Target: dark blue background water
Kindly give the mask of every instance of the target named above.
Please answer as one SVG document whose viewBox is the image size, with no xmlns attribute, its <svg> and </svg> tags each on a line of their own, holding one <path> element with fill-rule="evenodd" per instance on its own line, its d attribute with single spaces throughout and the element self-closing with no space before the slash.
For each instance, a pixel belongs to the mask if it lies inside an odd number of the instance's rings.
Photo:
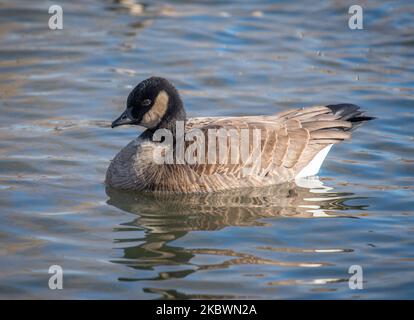
<svg viewBox="0 0 414 320">
<path fill-rule="evenodd" d="M 233 1 L 154 1 L 145 5 L 132 1 L 61 1 L 64 13 L 64 30 L 48 30 L 48 8 L 52 1 L 0 1 L 0 298 L 247 298 L 375 298 L 414 298 L 414 213 L 413 209 L 414 143 L 413 113 L 414 95 L 414 6 L 408 1 L 370 1 L 360 3 L 364 10 L 364 30 L 348 29 L 348 9 L 352 1 L 309 2 Z M 378 119 L 358 129 L 351 142 L 334 147 L 317 179 L 306 186 L 285 185 L 275 188 L 220 195 L 168 197 L 119 193 L 105 188 L 103 181 L 108 162 L 121 148 L 138 134 L 134 128 L 111 130 L 108 124 L 124 109 L 125 99 L 132 87 L 151 74 L 169 78 L 181 91 L 189 116 L 270 114 L 293 107 L 344 102 L 359 104 Z M 48 286 L 49 266 L 61 265 L 64 272 L 64 289 L 51 291 Z M 364 270 L 364 290 L 350 290 L 348 267 L 359 264 Z"/>
</svg>

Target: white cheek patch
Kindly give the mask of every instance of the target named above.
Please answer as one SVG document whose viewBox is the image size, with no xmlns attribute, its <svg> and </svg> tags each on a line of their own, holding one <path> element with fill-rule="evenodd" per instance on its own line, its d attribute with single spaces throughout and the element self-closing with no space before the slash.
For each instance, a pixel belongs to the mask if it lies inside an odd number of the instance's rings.
<svg viewBox="0 0 414 320">
<path fill-rule="evenodd" d="M 167 93 L 163 90 L 158 94 L 152 107 L 147 113 L 145 113 L 140 124 L 140 125 L 144 126 L 148 128 L 153 128 L 157 126 L 161 121 L 167 111 L 169 98 Z"/>
</svg>

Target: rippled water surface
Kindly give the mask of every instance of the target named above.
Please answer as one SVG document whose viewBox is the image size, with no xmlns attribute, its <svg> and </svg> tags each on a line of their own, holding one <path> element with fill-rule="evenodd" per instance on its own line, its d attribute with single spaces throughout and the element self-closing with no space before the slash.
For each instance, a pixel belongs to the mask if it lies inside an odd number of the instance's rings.
<svg viewBox="0 0 414 320">
<path fill-rule="evenodd" d="M 48 30 L 48 1 L 0 1 L 0 298 L 102 299 L 213 298 L 328 298 L 414 298 L 414 112 L 414 6 L 408 1 L 364 1 L 364 31 L 348 29 L 348 1 L 332 1 L 311 5 L 307 2 L 232 1 L 152 1 L 142 5 L 133 1 L 61 1 L 64 12 L 64 30 Z M 111 130 L 108 125 L 124 108 L 126 97 L 132 87 L 149 75 L 160 75 L 172 80 L 181 91 L 189 116 L 270 114 L 293 107 L 344 102 L 357 103 L 378 119 L 356 130 L 352 141 L 334 147 L 317 178 L 298 185 L 290 184 L 266 189 L 199 196 L 168 196 L 126 193 L 104 188 L 104 175 L 109 162 L 120 149 L 138 134 L 136 128 L 128 127 Z M 64 272 L 64 290 L 48 289 L 50 265 L 61 265 Z M 363 268 L 364 286 L 363 290 L 351 290 L 348 285 L 350 265 L 359 265 Z"/>
</svg>

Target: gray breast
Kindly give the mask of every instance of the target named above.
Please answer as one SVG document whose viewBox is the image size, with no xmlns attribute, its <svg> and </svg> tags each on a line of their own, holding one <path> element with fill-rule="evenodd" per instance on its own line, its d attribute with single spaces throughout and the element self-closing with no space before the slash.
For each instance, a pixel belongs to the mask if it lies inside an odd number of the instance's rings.
<svg viewBox="0 0 414 320">
<path fill-rule="evenodd" d="M 138 154 L 141 147 L 141 139 L 137 138 L 132 141 L 127 145 L 123 148 L 120 151 L 111 162 L 108 168 L 106 175 L 106 184 L 112 187 L 122 189 L 128 189 L 143 190 L 143 184 L 140 178 L 139 180 L 140 172 L 139 167 L 136 159 Z"/>
</svg>

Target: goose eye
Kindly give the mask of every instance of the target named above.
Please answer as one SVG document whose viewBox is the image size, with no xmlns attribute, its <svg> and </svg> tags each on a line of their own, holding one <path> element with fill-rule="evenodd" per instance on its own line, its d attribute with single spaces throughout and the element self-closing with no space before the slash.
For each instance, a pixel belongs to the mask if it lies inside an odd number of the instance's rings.
<svg viewBox="0 0 414 320">
<path fill-rule="evenodd" d="M 143 105 L 145 107 L 150 105 L 151 104 L 151 100 L 149 99 L 144 99 L 146 100 L 142 101 L 141 105 L 142 103 L 142 107 Z"/>
</svg>

